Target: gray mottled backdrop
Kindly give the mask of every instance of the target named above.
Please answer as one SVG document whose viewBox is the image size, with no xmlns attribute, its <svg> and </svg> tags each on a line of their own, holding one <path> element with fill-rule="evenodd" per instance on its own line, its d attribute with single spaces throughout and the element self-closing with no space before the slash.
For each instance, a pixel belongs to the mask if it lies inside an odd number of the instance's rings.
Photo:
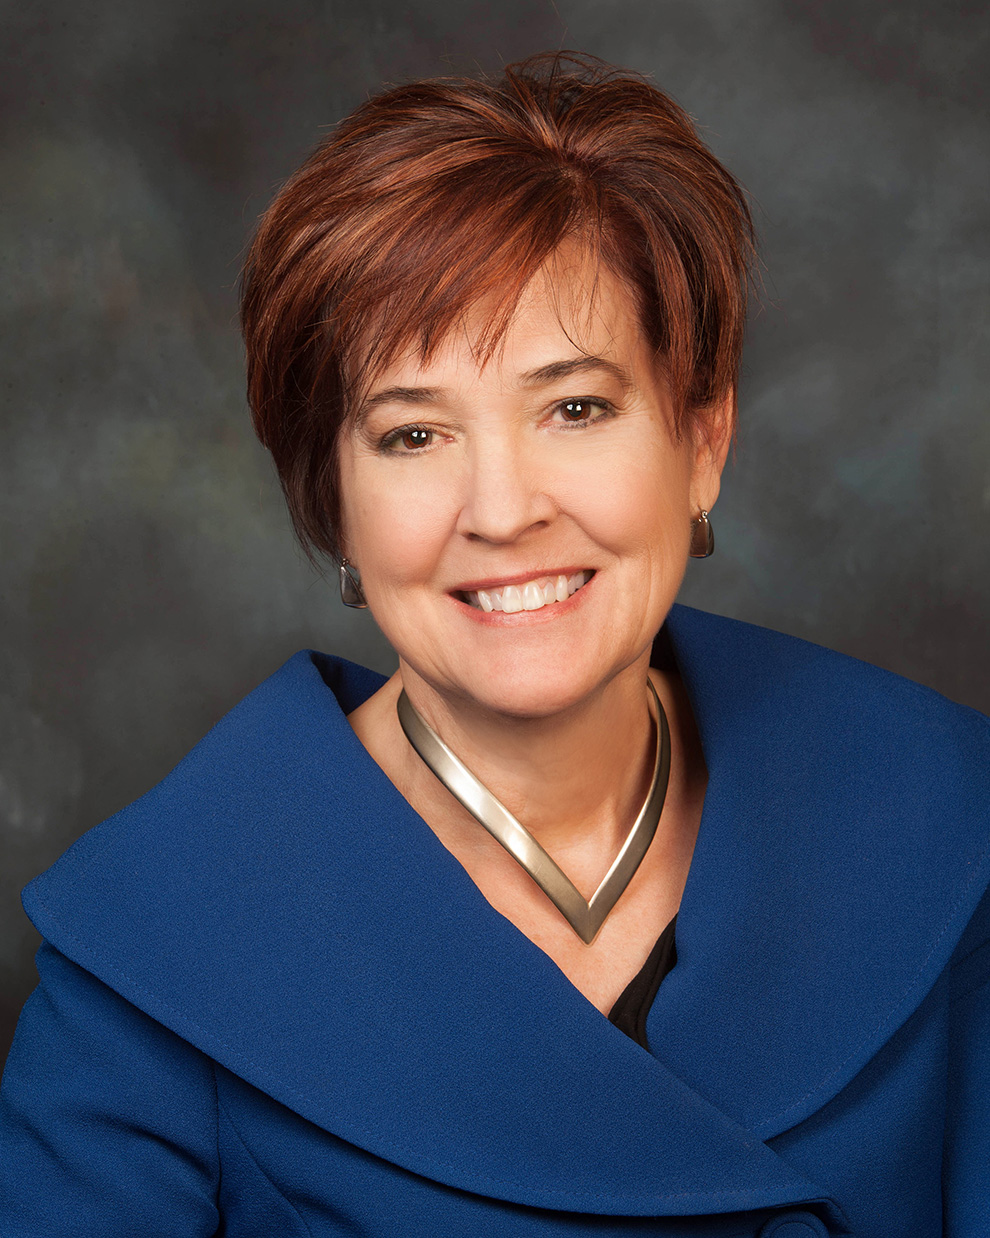
<svg viewBox="0 0 990 1238">
<path fill-rule="evenodd" d="M 747 185 L 755 201 L 767 271 L 765 306 L 753 319 L 742 388 L 739 449 L 717 510 L 718 557 L 690 568 L 685 600 L 829 644 L 930 684 L 954 698 L 990 711 L 988 516 L 990 512 L 987 332 L 988 235 L 987 6 L 955 0 L 459 0 L 38 0 L 7 4 L 0 81 L 4 118 L 2 316 L 0 751 L 0 1058 L 33 978 L 34 933 L 19 908 L 18 890 L 83 831 L 156 782 L 221 713 L 297 648 L 313 644 L 387 669 L 393 659 L 367 616 L 345 610 L 295 551 L 270 468 L 248 429 L 235 318 L 239 258 L 259 211 L 322 131 L 384 81 L 497 65 L 535 50 L 571 46 L 650 73 L 700 120 L 715 150 Z"/>
</svg>

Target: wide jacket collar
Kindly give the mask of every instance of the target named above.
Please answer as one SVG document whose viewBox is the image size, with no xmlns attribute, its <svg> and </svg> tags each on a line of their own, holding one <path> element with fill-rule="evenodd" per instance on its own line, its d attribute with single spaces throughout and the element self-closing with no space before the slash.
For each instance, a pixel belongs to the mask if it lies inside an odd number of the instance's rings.
<svg viewBox="0 0 990 1238">
<path fill-rule="evenodd" d="M 158 787 L 87 835 L 24 892 L 27 912 L 47 940 L 140 1008 L 258 1088 L 323 1128 L 395 1164 L 452 1186 L 524 1204 L 612 1215 L 691 1215 L 815 1201 L 841 1226 L 840 1210 L 763 1142 L 816 1110 L 845 1084 L 909 1015 L 938 977 L 988 881 L 988 732 L 986 719 L 907 682 L 803 642 L 677 606 L 665 625 L 698 721 L 711 781 L 677 927 L 678 965 L 661 987 L 648 1021 L 653 1057 L 624 1036 L 580 995 L 545 955 L 495 911 L 370 758 L 344 718 L 383 681 L 372 673 L 322 654 L 299 653 L 225 717 Z"/>
</svg>

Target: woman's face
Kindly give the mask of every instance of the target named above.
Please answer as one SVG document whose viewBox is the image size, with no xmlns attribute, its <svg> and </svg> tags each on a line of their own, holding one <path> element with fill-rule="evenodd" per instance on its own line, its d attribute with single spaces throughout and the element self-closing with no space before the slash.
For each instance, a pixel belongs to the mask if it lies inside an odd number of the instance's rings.
<svg viewBox="0 0 990 1238">
<path fill-rule="evenodd" d="M 355 422 L 340 438 L 343 543 L 347 558 L 358 567 L 371 611 L 404 666 L 446 699 L 517 717 L 549 716 L 587 700 L 645 655 L 677 594 L 687 562 L 692 517 L 714 505 L 724 449 L 718 454 L 673 433 L 670 402 L 640 330 L 634 299 L 622 281 L 578 256 L 562 254 L 527 286 L 501 347 L 486 365 L 477 360 L 471 319 L 450 335 L 427 365 L 411 353 L 376 378 Z"/>
</svg>

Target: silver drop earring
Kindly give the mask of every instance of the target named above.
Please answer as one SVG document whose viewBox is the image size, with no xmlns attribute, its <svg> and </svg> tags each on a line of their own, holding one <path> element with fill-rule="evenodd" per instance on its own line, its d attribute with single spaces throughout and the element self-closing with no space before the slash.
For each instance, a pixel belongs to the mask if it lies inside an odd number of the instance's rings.
<svg viewBox="0 0 990 1238">
<path fill-rule="evenodd" d="M 349 607 L 359 609 L 367 608 L 367 602 L 361 586 L 358 570 L 345 558 L 339 563 L 339 575 L 340 593 L 343 604 Z"/>
<path fill-rule="evenodd" d="M 696 558 L 706 558 L 713 554 L 715 546 L 714 534 L 708 511 L 702 510 L 699 517 L 692 521 L 691 530 L 690 556 Z"/>
</svg>

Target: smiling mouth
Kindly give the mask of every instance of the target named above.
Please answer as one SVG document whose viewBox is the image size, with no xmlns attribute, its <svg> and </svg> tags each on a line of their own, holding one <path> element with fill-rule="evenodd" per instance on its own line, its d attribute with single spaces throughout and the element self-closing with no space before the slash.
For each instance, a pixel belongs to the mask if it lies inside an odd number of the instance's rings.
<svg viewBox="0 0 990 1238">
<path fill-rule="evenodd" d="M 458 595 L 469 605 L 486 613 L 496 612 L 511 613 L 539 610 L 547 606 L 565 601 L 585 585 L 595 573 L 591 570 L 584 570 L 568 575 L 541 576 L 529 581 L 483 590 L 462 592 Z"/>
</svg>

